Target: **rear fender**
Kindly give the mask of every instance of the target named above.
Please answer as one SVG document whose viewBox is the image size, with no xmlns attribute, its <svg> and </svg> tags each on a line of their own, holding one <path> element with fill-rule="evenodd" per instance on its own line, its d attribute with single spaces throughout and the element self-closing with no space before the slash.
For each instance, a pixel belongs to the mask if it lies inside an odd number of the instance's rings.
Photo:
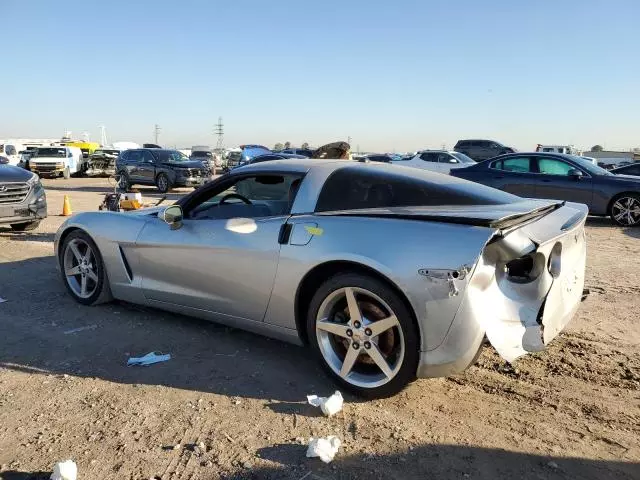
<svg viewBox="0 0 640 480">
<path fill-rule="evenodd" d="M 536 221 L 495 237 L 486 246 L 475 268 L 459 315 L 472 317 L 481 324 L 490 342 L 502 357 L 510 362 L 527 353 L 541 351 L 567 324 L 578 309 L 582 295 L 586 260 L 586 245 L 584 227 L 587 211 L 584 205 L 567 205 Z"/>
</svg>

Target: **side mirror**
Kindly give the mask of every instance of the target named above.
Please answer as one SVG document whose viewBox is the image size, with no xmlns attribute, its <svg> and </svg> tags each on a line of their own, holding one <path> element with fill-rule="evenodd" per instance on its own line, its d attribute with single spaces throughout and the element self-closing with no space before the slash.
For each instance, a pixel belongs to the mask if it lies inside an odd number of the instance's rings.
<svg viewBox="0 0 640 480">
<path fill-rule="evenodd" d="M 584 175 L 582 171 L 578 169 L 570 169 L 568 173 L 569 176 L 575 180 L 580 180 Z"/>
<path fill-rule="evenodd" d="M 183 213 L 181 206 L 177 205 L 172 205 L 167 207 L 159 213 L 158 217 L 170 226 L 171 230 L 175 230 L 182 227 Z"/>
<path fill-rule="evenodd" d="M 458 160 L 454 158 L 450 158 L 449 161 L 449 163 L 453 164 L 457 164 L 458 162 Z"/>
</svg>

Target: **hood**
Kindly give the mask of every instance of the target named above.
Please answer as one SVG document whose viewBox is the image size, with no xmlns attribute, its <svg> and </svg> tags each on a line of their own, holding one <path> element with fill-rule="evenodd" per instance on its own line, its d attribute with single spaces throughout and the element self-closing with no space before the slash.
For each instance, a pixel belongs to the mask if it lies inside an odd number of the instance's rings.
<svg viewBox="0 0 640 480">
<path fill-rule="evenodd" d="M 0 164 L 0 183 L 21 182 L 26 182 L 32 178 L 33 178 L 34 174 L 29 171 L 22 168 L 8 165 L 4 164 Z"/>
<path fill-rule="evenodd" d="M 640 187 L 640 177 L 631 175 L 615 174 L 610 176 L 606 175 L 600 176 L 604 179 L 615 184 L 622 182 L 624 184 L 634 184 Z"/>
<path fill-rule="evenodd" d="M 43 156 L 38 156 L 36 157 L 31 157 L 30 160 L 37 164 L 40 163 L 65 163 L 66 161 L 66 157 Z"/>
<path fill-rule="evenodd" d="M 413 220 L 423 220 L 462 224 L 494 228 L 506 228 L 546 214 L 562 206 L 565 203 L 553 200 L 524 200 L 506 204 L 468 205 L 396 207 L 324 212 L 318 215 L 336 215 L 382 217 L 392 217 Z"/>
<path fill-rule="evenodd" d="M 171 205 L 171 203 L 167 203 L 159 206 L 137 209 L 139 210 L 133 210 L 122 213 L 128 215 L 140 216 L 145 215 L 155 215 L 165 208 Z"/>
<path fill-rule="evenodd" d="M 196 160 L 189 160 L 191 161 L 173 162 L 163 162 L 164 164 L 173 166 L 174 167 L 182 168 L 201 169 L 205 168 L 205 166 L 202 161 Z"/>
</svg>

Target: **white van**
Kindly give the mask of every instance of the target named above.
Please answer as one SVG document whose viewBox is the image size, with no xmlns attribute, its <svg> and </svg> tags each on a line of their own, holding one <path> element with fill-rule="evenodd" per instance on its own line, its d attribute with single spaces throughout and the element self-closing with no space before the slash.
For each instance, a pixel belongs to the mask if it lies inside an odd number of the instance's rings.
<svg viewBox="0 0 640 480">
<path fill-rule="evenodd" d="M 22 144 L 18 143 L 9 140 L 4 143 L 0 143 L 0 156 L 3 156 L 9 159 L 9 165 L 15 166 L 19 165 L 21 158 L 20 152 L 26 149 Z"/>
<path fill-rule="evenodd" d="M 581 155 L 583 152 L 577 149 L 572 145 L 546 145 L 538 144 L 535 152 L 541 152 L 556 153 L 576 155 Z"/>
<path fill-rule="evenodd" d="M 38 147 L 29 160 L 29 169 L 40 176 L 58 177 L 62 175 L 66 180 L 72 175 L 81 172 L 84 160 L 81 149 L 77 147 L 67 146 L 51 146 L 49 147 Z"/>
</svg>

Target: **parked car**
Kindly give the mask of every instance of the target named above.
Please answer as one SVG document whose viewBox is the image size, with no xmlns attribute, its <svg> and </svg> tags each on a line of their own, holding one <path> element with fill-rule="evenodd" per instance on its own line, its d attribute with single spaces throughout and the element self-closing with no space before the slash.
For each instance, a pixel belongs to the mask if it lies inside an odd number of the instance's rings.
<svg viewBox="0 0 640 480">
<path fill-rule="evenodd" d="M 633 163 L 631 164 L 611 169 L 610 172 L 617 175 L 623 175 L 640 176 L 640 163 Z"/>
<path fill-rule="evenodd" d="M 251 165 L 268 161 L 280 160 L 289 159 L 303 159 L 310 158 L 305 156 L 301 155 L 281 153 L 280 152 L 276 153 L 275 152 L 256 156 L 247 161 L 240 163 L 236 168 L 243 167 L 247 165 Z"/>
<path fill-rule="evenodd" d="M 476 163 L 474 160 L 464 154 L 455 151 L 435 150 L 421 151 L 411 158 L 407 159 L 393 160 L 394 164 L 423 169 L 437 172 L 447 174 L 453 169 L 467 167 Z"/>
<path fill-rule="evenodd" d="M 310 149 L 296 148 L 288 148 L 290 149 L 285 149 L 277 153 L 290 154 L 299 155 L 310 158 L 313 154 L 314 151 Z"/>
<path fill-rule="evenodd" d="M 10 162 L 8 158 L 3 156 L 0 156 L 0 164 L 9 164 Z"/>
<path fill-rule="evenodd" d="M 386 154 L 366 154 L 362 155 L 352 155 L 352 159 L 359 161 L 366 161 L 375 162 L 390 163 L 394 160 L 392 157 Z"/>
<path fill-rule="evenodd" d="M 37 175 L 19 167 L 0 163 L 0 225 L 9 225 L 14 231 L 27 231 L 36 229 L 42 219 L 47 218 L 47 204 L 45 191 Z"/>
<path fill-rule="evenodd" d="M 37 147 L 30 157 L 28 163 L 29 170 L 43 177 L 43 176 L 55 178 L 61 176 L 67 179 L 72 175 L 80 173 L 84 171 L 84 158 L 80 148 L 72 146 L 56 146 L 52 147 Z"/>
<path fill-rule="evenodd" d="M 116 171 L 120 178 L 120 187 L 127 190 L 133 185 L 155 185 L 161 193 L 165 193 L 175 187 L 197 187 L 206 182 L 210 174 L 209 170 L 201 161 L 193 160 L 176 150 L 153 148 L 145 148 L 141 149 L 133 149 L 122 152 L 116 161 Z"/>
<path fill-rule="evenodd" d="M 111 175 L 115 174 L 115 168 L 116 161 L 121 152 L 116 149 L 110 149 L 102 148 L 95 151 L 89 158 L 87 164 L 87 169 L 85 173 L 89 176 L 107 175 Z"/>
<path fill-rule="evenodd" d="M 308 345 L 326 371 L 340 386 L 366 398 L 393 395 L 416 377 L 448 376 L 473 364 L 486 335 L 500 354 L 510 362 L 529 352 L 539 352 L 566 326 L 578 308 L 583 292 L 586 253 L 584 229 L 586 206 L 556 201 L 527 200 L 477 184 L 431 172 L 380 163 L 298 159 L 259 163 L 234 170 L 203 186 L 169 206 L 124 213 L 108 212 L 82 212 L 68 219 L 55 234 L 54 244 L 62 279 L 70 295 L 81 304 L 90 305 L 117 299 L 200 317 L 295 343 Z M 393 248 L 380 248 L 393 243 L 401 237 L 403 255 Z"/>
<path fill-rule="evenodd" d="M 454 150 L 464 154 L 476 161 L 481 161 L 500 155 L 508 153 L 515 153 L 514 149 L 497 142 L 489 140 L 460 140 L 455 145 Z"/>
<path fill-rule="evenodd" d="M 590 215 L 610 216 L 615 223 L 622 226 L 634 226 L 640 224 L 640 179 L 615 175 L 578 156 L 547 153 L 518 153 L 500 156 L 464 169 L 452 170 L 451 175 L 477 182 L 528 198 L 556 199 L 582 203 L 588 206 Z"/>
</svg>

